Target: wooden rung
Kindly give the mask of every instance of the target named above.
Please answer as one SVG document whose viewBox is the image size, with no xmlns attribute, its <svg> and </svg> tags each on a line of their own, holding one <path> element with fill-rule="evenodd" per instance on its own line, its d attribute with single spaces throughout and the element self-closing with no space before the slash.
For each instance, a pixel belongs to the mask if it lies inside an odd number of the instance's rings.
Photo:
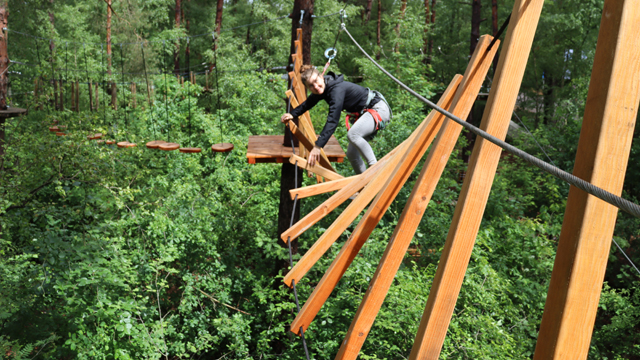
<svg viewBox="0 0 640 360">
<path fill-rule="evenodd" d="M 300 78 L 296 73 L 292 71 L 293 72 L 289 72 L 289 75 L 292 80 L 292 87 L 295 91 L 296 98 L 299 104 L 307 100 L 306 90 L 305 86 Z M 295 105 L 296 108 L 299 105 Z M 292 106 L 294 106 L 293 103 Z"/>
<path fill-rule="evenodd" d="M 317 135 L 315 131 L 314 127 L 311 121 L 309 112 L 306 112 L 298 118 L 302 121 L 304 125 L 305 133 L 308 137 L 310 141 L 314 142 L 317 141 Z M 287 90 L 285 94 L 290 101 L 293 108 L 299 107 L 299 103 L 291 90 Z"/>
<path fill-rule="evenodd" d="M 353 181 L 357 179 L 363 175 L 357 175 L 338 180 L 330 181 L 295 189 L 289 190 L 292 201 L 297 195 L 299 200 L 300 199 L 321 194 L 329 192 L 334 191 L 340 190 L 348 185 Z"/>
<path fill-rule="evenodd" d="M 414 187 L 378 267 L 373 277 L 337 355 L 335 359 L 348 360 L 355 360 L 368 334 L 418 226 L 439 180 L 459 137 L 462 127 L 448 119 L 441 128 L 424 165 L 420 175 Z M 471 109 L 499 46 L 497 41 L 489 52 L 487 49 L 493 37 L 486 35 L 481 37 L 466 72 L 453 101 L 453 114 L 461 118 L 466 118 Z"/>
<path fill-rule="evenodd" d="M 377 176 L 380 171 L 385 169 L 388 163 L 393 161 L 396 153 L 404 151 L 404 146 L 405 142 L 393 150 L 379 161 L 368 169 L 362 174 L 355 177 L 354 181 L 346 185 L 335 194 L 322 204 L 281 234 L 282 239 L 286 244 L 288 237 L 292 240 L 297 238 L 305 231 L 323 218 L 345 201 L 368 184 L 373 179 Z M 336 183 L 339 181 L 333 181 L 329 183 Z M 360 211 L 367 205 L 365 203 Z"/>
<path fill-rule="evenodd" d="M 288 121 L 289 127 L 294 136 L 296 136 L 301 144 L 306 147 L 309 152 L 313 149 L 314 145 L 298 128 L 293 121 Z M 321 149 L 320 165 L 335 172 L 335 169 L 331 165 L 325 153 L 324 149 Z"/>
<path fill-rule="evenodd" d="M 310 249 L 284 279 L 285 282 L 298 281 L 329 247 L 347 228 L 359 213 L 349 212 L 350 208 L 362 197 L 370 196 L 373 190 L 377 196 L 349 238 L 336 258 L 310 296 L 301 311 L 291 325 L 291 331 L 298 334 L 301 326 L 306 330 L 355 256 L 403 185 L 426 150 L 434 139 L 444 120 L 444 116 L 439 113 L 432 111 L 417 131 L 417 135 L 412 142 L 405 145 L 406 153 L 397 156 L 397 161 L 393 161 L 381 172 L 379 177 L 371 182 L 322 236 L 324 251 L 312 253 Z M 453 96 L 463 76 L 457 74 L 439 101 L 439 106 L 449 110 L 453 100 Z M 305 272 L 298 271 L 293 273 L 297 266 Z M 313 254 L 304 259 L 309 253 Z"/>
<path fill-rule="evenodd" d="M 289 160 L 290 164 L 294 164 L 297 162 L 299 167 L 301 167 L 315 174 L 317 174 L 329 180 L 337 180 L 344 179 L 344 177 L 332 171 L 322 167 L 318 164 L 314 166 L 310 166 L 307 161 L 303 158 L 296 155 L 292 155 Z"/>
</svg>

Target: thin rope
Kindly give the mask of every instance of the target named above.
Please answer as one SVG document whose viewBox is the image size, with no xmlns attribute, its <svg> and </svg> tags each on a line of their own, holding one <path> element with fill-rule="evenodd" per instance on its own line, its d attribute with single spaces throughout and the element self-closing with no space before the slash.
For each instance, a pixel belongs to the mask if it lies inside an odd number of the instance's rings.
<svg viewBox="0 0 640 360">
<path fill-rule="evenodd" d="M 407 91 L 429 106 L 470 131 L 474 134 L 481 137 L 502 148 L 508 152 L 523 159 L 523 160 L 560 179 L 604 201 L 621 209 L 640 219 L 640 206 L 598 187 L 541 160 L 501 140 L 470 124 L 435 104 L 422 96 L 396 78 L 376 62 L 357 42 L 349 32 L 344 24 L 342 25 L 344 30 L 361 52 L 385 74 Z"/>
<path fill-rule="evenodd" d="M 627 255 L 620 246 L 615 240 L 616 239 L 612 239 L 612 240 L 616 246 L 617 246 L 620 251 L 638 273 L 639 274 L 640 274 L 640 270 Z"/>
<path fill-rule="evenodd" d="M 121 80 L 123 85 L 122 89 L 123 97 L 123 110 L 125 114 L 125 132 L 128 127 L 128 114 L 126 104 L 126 98 L 124 82 L 124 61 L 123 50 L 123 46 L 124 45 L 120 44 L 121 62 L 121 67 L 122 73 Z"/>
<path fill-rule="evenodd" d="M 153 109 L 151 105 L 151 101 L 150 96 L 151 96 L 150 91 L 146 66 L 146 61 L 144 53 L 144 44 L 141 44 L 141 51 L 142 55 L 145 78 L 147 88 L 148 98 L 148 104 L 151 111 L 153 117 Z M 154 118 L 154 137 L 157 138 L 157 134 L 156 130 L 155 117 Z"/>
<path fill-rule="evenodd" d="M 219 137 L 220 143 L 223 143 L 223 138 L 222 136 L 223 132 L 222 123 L 220 115 L 220 105 L 221 101 L 219 87 L 219 80 L 218 67 L 219 65 L 217 61 L 217 50 L 218 48 L 217 39 L 214 34 L 214 40 L 216 43 L 214 47 L 214 61 L 215 65 L 216 85 L 216 89 L 217 105 L 216 114 L 218 118 L 220 132 Z"/>
<path fill-rule="evenodd" d="M 557 166 L 549 156 L 542 146 L 540 144 L 535 137 L 521 119 L 516 113 L 517 112 L 513 111 L 514 116 L 515 116 L 525 129 L 537 145 L 539 149 L 543 152 L 549 161 L 551 163 L 555 166 L 557 167 Z"/>
<path fill-rule="evenodd" d="M 507 27 L 509 23 L 512 13 L 510 13 L 508 17 L 505 20 L 491 42 L 486 51 L 488 52 L 491 50 L 493 46 L 501 36 Z"/>
</svg>

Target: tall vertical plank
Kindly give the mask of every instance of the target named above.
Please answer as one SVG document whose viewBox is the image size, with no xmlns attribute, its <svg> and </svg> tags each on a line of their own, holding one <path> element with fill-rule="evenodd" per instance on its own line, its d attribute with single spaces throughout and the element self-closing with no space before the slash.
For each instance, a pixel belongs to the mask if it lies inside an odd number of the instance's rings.
<svg viewBox="0 0 640 360">
<path fill-rule="evenodd" d="M 396 166 L 395 162 L 390 162 L 381 169 L 362 191 L 341 214 L 287 274 L 284 279 L 285 284 L 291 286 L 292 279 L 298 282 L 339 237 L 378 193 L 386 183 Z M 443 119 L 440 115 L 432 111 L 415 132 L 427 138 L 424 143 L 428 147 L 442 125 Z M 453 96 L 463 76 L 457 75 L 452 81 L 440 100 L 441 106 L 448 109 L 453 100 Z M 413 142 L 405 144 L 404 148 L 408 149 Z M 404 154 L 397 158 L 406 158 Z M 295 329 L 299 329 L 298 325 Z"/>
<path fill-rule="evenodd" d="M 393 280 L 418 226 L 460 134 L 463 127 L 449 120 L 445 120 L 424 165 L 386 249 L 367 290 L 337 355 L 335 359 L 348 360 L 355 360 L 366 338 L 386 296 Z M 497 41 L 490 51 L 486 50 L 494 37 L 486 35 L 481 37 L 476 47 L 474 56 L 478 59 L 472 59 L 464 78 L 474 80 L 462 84 L 478 91 L 491 65 L 499 44 Z M 454 101 L 455 111 L 462 113 L 469 112 L 475 99 L 469 99 L 465 102 L 459 102 L 459 97 Z"/>
<path fill-rule="evenodd" d="M 640 100 L 640 18 L 640 0 L 605 0 L 596 51 L 581 133 L 578 146 L 574 170 L 574 175 L 617 195 L 621 194 Z M 618 209 L 572 186 L 570 190 L 549 289 L 537 344 L 533 359 L 586 359 L 588 353 Z"/>
<path fill-rule="evenodd" d="M 410 360 L 438 359 L 466 270 L 495 174 L 501 151 L 499 147 L 478 137 L 475 143 L 468 169 L 433 283 L 410 356 Z M 487 104 L 481 124 L 482 129 L 499 138 L 504 139 L 522 80 L 523 75 L 544 0 L 515 0 L 510 22 Z"/>
</svg>

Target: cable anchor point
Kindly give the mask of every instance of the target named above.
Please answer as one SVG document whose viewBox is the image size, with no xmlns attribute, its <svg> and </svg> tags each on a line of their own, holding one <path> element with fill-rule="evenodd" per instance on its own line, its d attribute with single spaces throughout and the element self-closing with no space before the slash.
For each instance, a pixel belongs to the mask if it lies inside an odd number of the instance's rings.
<svg viewBox="0 0 640 360">
<path fill-rule="evenodd" d="M 305 10 L 300 10 L 301 14 L 300 12 L 300 18 L 299 23 L 301 26 L 303 22 L 303 18 L 304 16 Z"/>
</svg>

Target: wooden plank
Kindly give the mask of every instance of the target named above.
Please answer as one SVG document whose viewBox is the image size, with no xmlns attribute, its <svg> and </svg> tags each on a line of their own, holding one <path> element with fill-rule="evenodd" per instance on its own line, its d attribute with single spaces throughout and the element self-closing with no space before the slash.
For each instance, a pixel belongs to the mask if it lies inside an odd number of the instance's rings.
<svg viewBox="0 0 640 360">
<path fill-rule="evenodd" d="M 298 163 L 298 166 L 303 168 L 315 174 L 317 174 L 329 180 L 337 180 L 344 179 L 344 177 L 332 171 L 322 167 L 317 163 L 316 166 L 310 166 L 305 159 L 297 155 L 293 155 L 289 158 L 289 162 L 292 164 Z"/>
<path fill-rule="evenodd" d="M 300 104 L 301 103 L 303 102 L 307 99 L 306 92 L 306 88 L 299 76 L 294 72 L 293 71 L 288 73 L 293 82 L 292 87 L 295 91 L 296 98 Z"/>
<path fill-rule="evenodd" d="M 299 200 L 300 199 L 329 192 L 334 191 L 340 190 L 348 185 L 353 181 L 361 177 L 363 175 L 361 174 L 337 180 L 331 181 L 289 190 L 292 201 L 297 194 Z"/>
<path fill-rule="evenodd" d="M 366 170 L 353 182 L 347 185 L 314 210 L 309 213 L 302 219 L 281 234 L 282 240 L 286 243 L 288 239 L 294 240 L 300 236 L 305 231 L 327 215 L 350 197 L 360 190 L 379 175 L 381 171 L 387 168 L 387 164 L 393 160 L 396 150 L 388 154 L 375 164 Z M 376 191 L 371 196 L 367 194 L 363 195 L 369 200 L 360 199 L 356 199 L 360 205 L 358 206 L 359 210 L 355 209 L 353 211 L 359 213 L 375 195 Z M 322 241 L 319 240 L 316 242 L 321 245 Z"/>
<path fill-rule="evenodd" d="M 410 356 L 410 360 L 421 359 L 438 359 L 469 260 L 493 181 L 500 155 L 502 150 L 497 146 L 478 137 L 476 141 L 454 215 L 428 299 Z M 480 128 L 501 139 L 505 138 L 519 90 L 544 0 L 515 0 L 511 19 Z"/>
<path fill-rule="evenodd" d="M 375 204 L 380 197 L 378 193 L 398 169 L 397 163 L 403 163 L 406 158 L 416 162 L 420 160 L 418 154 L 409 155 L 417 148 L 426 150 L 444 121 L 443 117 L 433 110 L 415 132 L 416 135 L 411 142 L 407 142 L 390 163 L 367 185 L 359 195 L 343 212 L 307 252 L 285 277 L 285 283 L 290 284 L 292 280 L 298 281 L 317 261 L 353 221 L 376 194 L 378 195 L 363 218 L 368 218 L 367 215 L 375 208 Z M 325 291 L 318 292 L 318 286 L 316 288 L 291 326 L 292 331 L 298 333 L 301 326 L 307 328 L 330 293 Z M 449 108 L 452 102 L 454 94 L 460 83 L 462 76 L 456 75 L 438 103 L 445 108 Z M 361 221 L 353 234 L 362 228 L 363 222 Z M 327 273 L 320 282 L 326 281 Z M 412 146 L 418 142 L 421 146 Z M 410 174 L 412 171 L 403 171 Z"/>
<path fill-rule="evenodd" d="M 287 160 L 292 155 L 292 148 L 283 146 L 283 135 L 255 135 L 249 137 L 247 151 L 247 159 L 255 159 L 257 163 L 276 162 L 276 158 L 282 158 L 277 161 Z M 336 162 L 343 162 L 343 158 L 346 156 L 336 138 L 333 135 L 323 149 L 329 161 Z M 293 150 L 297 151 L 298 147 Z M 250 160 L 252 163 L 254 160 Z"/>
<path fill-rule="evenodd" d="M 306 129 L 310 130 L 308 136 L 311 141 L 315 143 L 317 136 L 313 125 L 311 121 L 309 112 L 307 110 L 303 115 L 299 117 L 300 121 L 303 121 Z M 291 90 L 286 90 L 286 96 L 290 99 L 292 107 L 298 107 L 300 103 L 298 101 Z"/>
<path fill-rule="evenodd" d="M 428 204 L 462 130 L 461 126 L 447 119 L 442 126 L 404 209 L 379 265 L 373 277 L 337 355 L 335 359 L 356 359 L 387 294 L 393 280 L 425 211 Z M 482 84 L 491 65 L 499 45 L 499 41 L 487 52 L 488 46 L 494 38 L 487 35 L 480 38 L 453 103 L 453 114 L 465 119 L 472 107 Z"/>
<path fill-rule="evenodd" d="M 605 0 L 591 78 L 573 174 L 578 177 L 617 195 L 621 195 L 640 99 L 640 11 L 640 0 Z M 617 215 L 619 209 L 572 186 L 569 193 L 555 261 L 535 352 L 534 359 L 587 359 L 596 315 Z"/>
<path fill-rule="evenodd" d="M 306 147 L 309 152 L 313 149 L 314 145 L 298 128 L 293 121 L 289 121 L 288 124 L 290 129 L 294 136 L 296 136 L 301 144 Z M 331 165 L 327 158 L 325 151 L 321 148 L 321 154 L 319 162 L 320 162 L 320 165 L 335 172 L 335 169 Z"/>
</svg>

